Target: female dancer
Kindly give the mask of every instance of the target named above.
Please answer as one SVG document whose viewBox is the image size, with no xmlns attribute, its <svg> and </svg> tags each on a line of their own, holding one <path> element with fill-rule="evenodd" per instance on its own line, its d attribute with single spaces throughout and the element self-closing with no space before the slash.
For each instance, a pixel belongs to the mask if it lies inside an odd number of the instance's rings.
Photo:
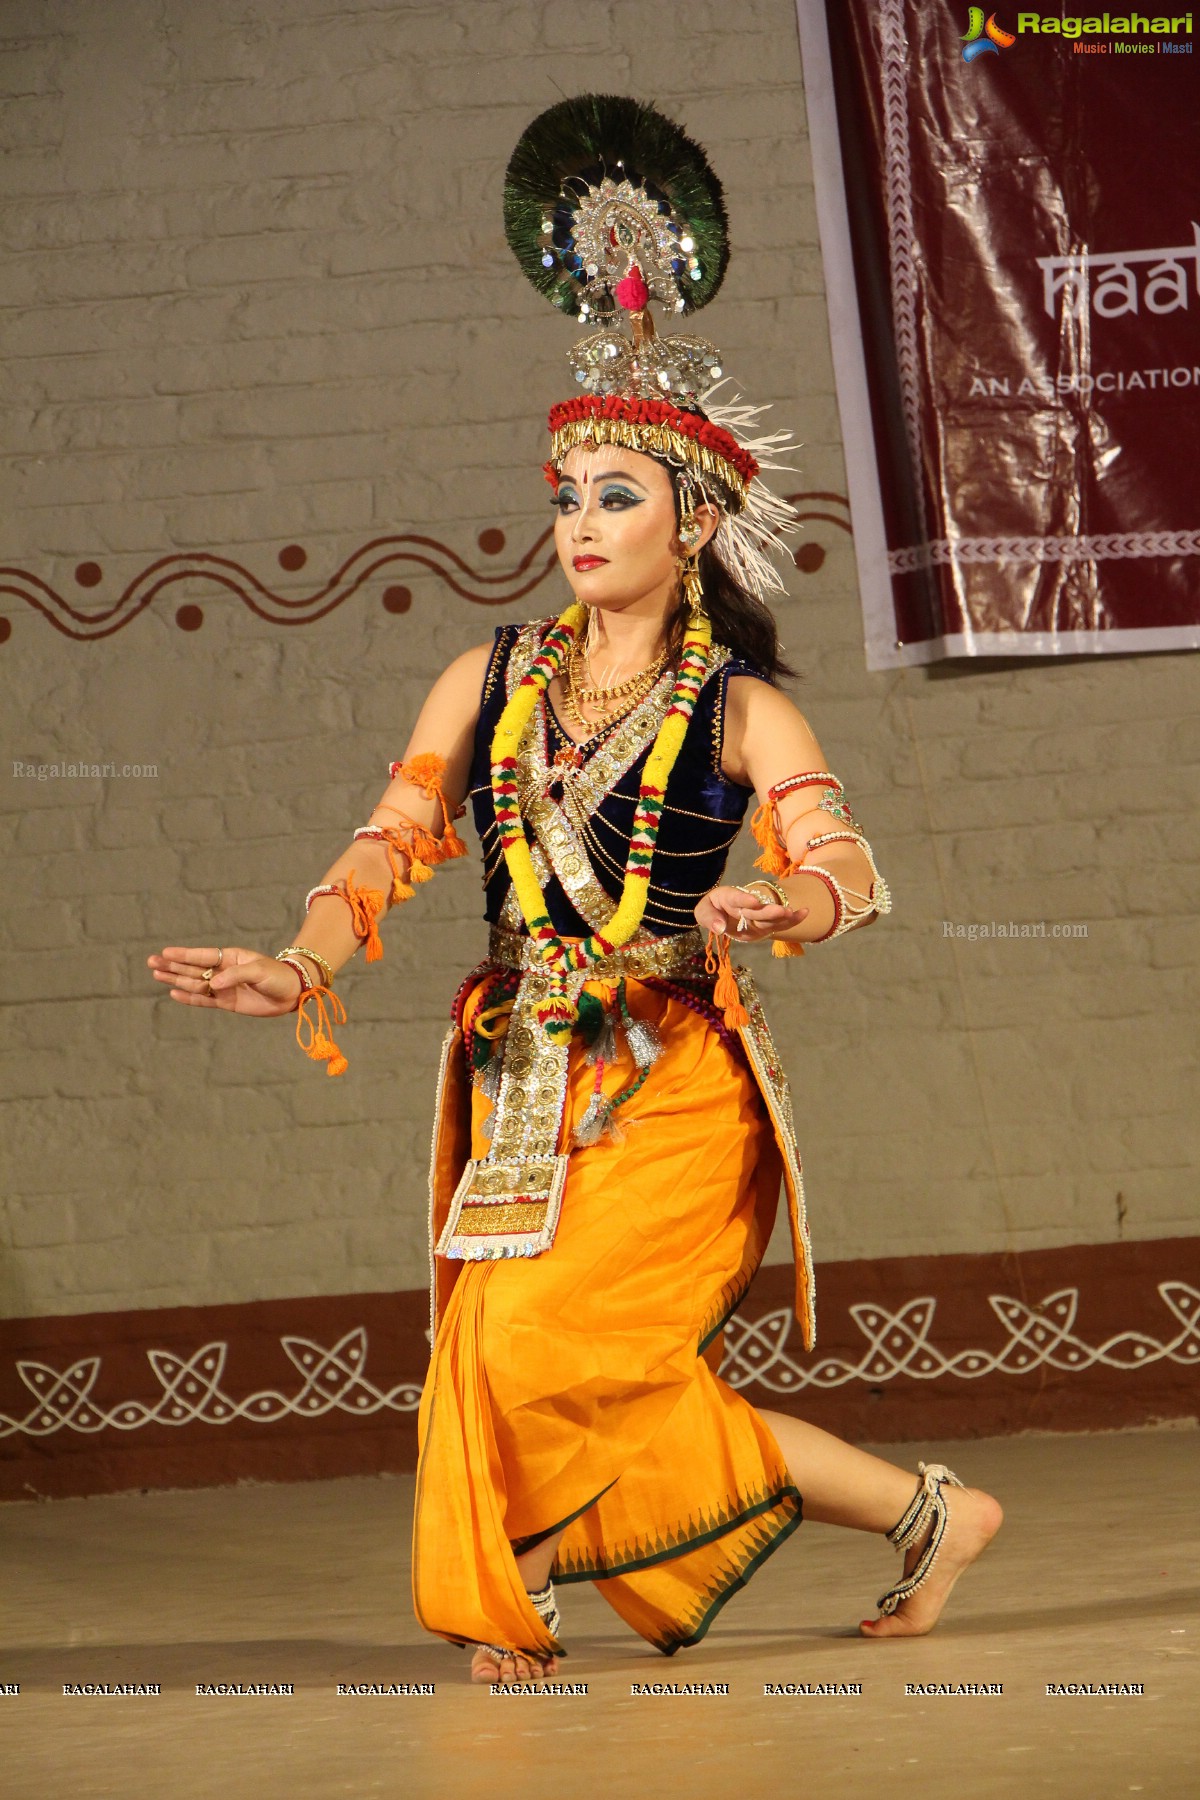
<svg viewBox="0 0 1200 1800">
<path fill-rule="evenodd" d="M 719 212 L 719 192 L 689 139 L 648 109 L 588 95 L 555 108 L 527 131 L 509 169 L 509 238 L 519 242 L 522 181 L 535 193 L 544 249 L 585 296 L 610 295 L 633 317 L 630 340 L 607 323 L 577 354 L 585 392 L 551 412 L 555 547 L 574 601 L 560 617 L 509 628 L 455 660 L 434 685 L 379 806 L 308 898 L 301 943 L 275 953 L 169 947 L 148 963 L 176 1001 L 264 1018 L 296 1011 L 332 1075 L 346 1068 L 324 1012 L 335 973 L 365 941 L 367 961 L 381 955 L 377 919 L 464 847 L 453 826 L 470 798 L 483 851 L 489 953 L 460 986 L 440 1072 L 431 1169 L 432 1359 L 421 1405 L 413 1564 L 414 1606 L 425 1627 L 473 1650 L 475 1679 L 528 1681 L 555 1674 L 561 1649 L 555 1586 L 590 1579 L 633 1628 L 667 1654 L 700 1640 L 723 1604 L 805 1517 L 880 1533 L 906 1554 L 903 1576 L 859 1627 L 864 1636 L 915 1636 L 931 1630 L 955 1582 L 1000 1527 L 1000 1505 L 935 1463 L 912 1475 L 790 1415 L 758 1410 L 718 1379 L 722 1328 L 747 1292 L 771 1232 L 781 1181 L 787 1193 L 805 1345 L 814 1338 L 812 1266 L 788 1089 L 750 975 L 730 962 L 731 941 L 794 955 L 889 911 L 886 883 L 808 724 L 776 684 L 784 668 L 764 592 L 779 585 L 762 553 L 782 524 L 783 504 L 753 487 L 761 465 L 745 439 L 750 410 L 715 403 L 713 346 L 653 336 L 646 269 L 677 292 L 680 260 Z M 740 886 L 724 881 L 724 862 L 753 793 L 765 878 Z M 644 173 L 668 142 L 675 188 Z M 683 200 L 678 165 L 686 149 L 693 181 Z M 710 379 L 703 404 L 690 384 L 697 369 Z M 578 142 L 564 173 L 564 132 Z"/>
</svg>

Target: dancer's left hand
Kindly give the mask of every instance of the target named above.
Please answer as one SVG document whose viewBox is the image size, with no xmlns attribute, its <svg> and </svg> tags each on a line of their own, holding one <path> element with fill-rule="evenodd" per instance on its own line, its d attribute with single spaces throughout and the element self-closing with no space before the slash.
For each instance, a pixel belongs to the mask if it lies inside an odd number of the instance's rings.
<svg viewBox="0 0 1200 1800">
<path fill-rule="evenodd" d="M 702 930 L 729 934 L 734 943 L 757 942 L 801 923 L 810 911 L 808 907 L 791 907 L 763 899 L 736 886 L 721 886 L 712 890 L 702 898 L 695 908 L 695 919 Z"/>
</svg>

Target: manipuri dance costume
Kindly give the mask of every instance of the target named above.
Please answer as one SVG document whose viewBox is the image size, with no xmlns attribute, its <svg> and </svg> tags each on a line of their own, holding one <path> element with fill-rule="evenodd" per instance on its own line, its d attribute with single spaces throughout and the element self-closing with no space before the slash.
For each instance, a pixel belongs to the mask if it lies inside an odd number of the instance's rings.
<svg viewBox="0 0 1200 1800">
<path fill-rule="evenodd" d="M 587 608 L 497 632 L 484 683 L 469 791 L 483 852 L 489 952 L 460 985 L 441 1059 L 430 1171 L 432 1361 L 421 1404 L 413 1563 L 414 1606 L 424 1627 L 452 1641 L 543 1658 L 562 1653 L 554 1585 L 590 1580 L 633 1629 L 666 1654 L 699 1641 L 724 1603 L 801 1522 L 802 1498 L 757 1412 L 718 1377 L 722 1330 L 759 1268 L 784 1185 L 796 1266 L 796 1310 L 807 1349 L 815 1343 L 814 1278 L 789 1089 L 749 972 L 730 964 L 728 939 L 699 932 L 694 908 L 718 884 L 753 793 L 721 770 L 727 681 L 767 676 L 713 640 L 693 554 L 681 576 L 690 609 L 680 652 L 633 683 L 628 709 L 580 745 L 561 727 L 545 691 L 556 673 L 570 674 Z M 617 444 L 658 458 L 673 474 L 684 552 L 696 544 L 695 506 L 719 508 L 714 554 L 759 603 L 783 587 L 767 559 L 792 511 L 757 479 L 786 446 L 783 433 L 749 442 L 758 409 L 719 400 L 720 355 L 707 341 L 655 335 L 649 299 L 686 313 L 713 297 L 728 259 L 721 191 L 699 148 L 660 115 L 629 100 L 589 95 L 554 106 L 527 130 L 508 167 L 505 207 L 509 242 L 540 291 L 594 328 L 570 355 L 578 392 L 550 412 L 552 484 L 572 447 Z M 752 820 L 766 876 L 814 871 L 833 894 L 832 939 L 890 909 L 890 896 L 835 775 L 800 769 L 772 790 Z M 443 800 L 440 838 L 407 823 L 356 832 L 388 843 L 397 901 L 463 847 L 441 788 L 441 760 L 425 756 L 391 769 Z M 937 1464 L 890 1537 L 902 1549 L 933 1516 L 936 1525 L 919 1568 L 880 1602 L 888 1611 L 928 1573 L 945 1518 Z M 830 819 L 796 863 L 789 858 L 776 807 L 784 793 L 804 788 Z M 843 838 L 862 846 L 873 877 L 869 893 L 852 892 L 821 864 L 821 846 Z M 385 901 L 350 877 L 330 887 L 350 904 L 369 961 L 382 954 L 375 920 Z M 309 1055 L 346 1067 L 330 1036 L 325 984 L 300 999 Z M 563 1529 L 550 1583 L 537 1595 L 526 1591 L 515 1558 Z"/>
</svg>

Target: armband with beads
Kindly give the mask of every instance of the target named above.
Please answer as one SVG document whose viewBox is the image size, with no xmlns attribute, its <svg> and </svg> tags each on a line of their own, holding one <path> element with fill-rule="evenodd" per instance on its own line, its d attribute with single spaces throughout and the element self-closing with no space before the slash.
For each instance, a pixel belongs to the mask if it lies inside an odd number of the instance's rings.
<svg viewBox="0 0 1200 1800">
<path fill-rule="evenodd" d="M 769 788 L 767 801 L 758 808 L 751 821 L 752 832 L 763 851 L 754 864 L 769 874 L 786 877 L 801 872 L 816 874 L 828 888 L 834 903 L 834 922 L 827 934 L 811 942 L 826 942 L 892 909 L 890 890 L 876 865 L 872 849 L 851 811 L 841 781 L 828 770 L 815 770 L 791 776 Z M 787 794 L 807 789 L 821 789 L 811 809 L 826 812 L 840 827 L 810 838 L 799 861 L 791 858 L 778 812 L 779 801 Z M 867 895 L 846 885 L 830 868 L 806 861 L 807 856 L 834 842 L 851 842 L 863 852 L 871 872 L 870 891 Z M 772 947 L 774 956 L 802 955 L 804 945 L 777 939 Z"/>
<path fill-rule="evenodd" d="M 353 831 L 353 840 L 384 843 L 393 880 L 387 893 L 355 882 L 355 870 L 351 868 L 343 879 L 318 884 L 305 895 L 305 914 L 318 896 L 340 897 L 350 908 L 354 933 L 365 945 L 365 959 L 368 963 L 382 959 L 383 947 L 377 921 L 388 905 L 412 899 L 416 885 L 429 881 L 437 864 L 467 856 L 469 849 L 454 827 L 454 820 L 465 815 L 465 805 L 451 810 L 444 793 L 445 760 L 430 752 L 388 766 L 391 779 L 399 776 L 439 803 L 443 828 L 440 837 L 385 802 L 374 809 L 397 813 L 397 825 L 363 825 Z M 340 1023 L 345 1023 L 345 1008 L 329 987 L 322 985 L 300 995 L 296 1038 L 311 1059 L 326 1061 L 328 1075 L 343 1074 L 348 1061 L 334 1043 L 322 996 L 327 996 L 340 1011 Z M 317 1017 L 315 1022 L 304 1015 L 305 1002 L 314 1001 Z M 310 1033 L 306 1042 L 300 1035 L 305 1023 Z M 397 859 L 401 855 L 408 861 L 406 870 Z"/>
</svg>

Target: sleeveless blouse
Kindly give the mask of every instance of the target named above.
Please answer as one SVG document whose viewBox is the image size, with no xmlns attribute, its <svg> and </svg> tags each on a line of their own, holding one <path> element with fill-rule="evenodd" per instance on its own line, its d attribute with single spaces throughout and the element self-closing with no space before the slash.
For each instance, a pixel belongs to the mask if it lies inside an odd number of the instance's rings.
<svg viewBox="0 0 1200 1800">
<path fill-rule="evenodd" d="M 727 683 L 736 674 L 767 680 L 759 670 L 714 643 L 708 672 L 666 789 L 661 826 L 652 861 L 643 928 L 654 937 L 669 937 L 695 928 L 694 909 L 703 895 L 721 882 L 730 847 L 738 836 L 754 788 L 730 780 L 721 770 Z M 522 750 L 521 763 L 537 769 L 545 797 L 571 811 L 594 878 L 615 905 L 621 893 L 642 773 L 666 705 L 643 703 L 578 746 L 558 721 L 548 694 L 542 694 Z M 470 774 L 470 801 L 483 852 L 486 921 L 517 923 L 503 917 L 512 882 L 499 844 L 490 780 L 490 754 L 493 735 L 508 697 L 508 679 L 519 678 L 553 621 L 548 619 L 535 628 L 510 625 L 498 627 L 484 682 Z M 555 872 L 543 884 L 552 925 L 561 935 L 581 937 L 590 929 Z M 620 769 L 596 794 L 590 781 L 606 754 Z M 559 755 L 574 761 L 577 772 L 567 776 L 569 793 L 553 765 Z M 528 840 L 535 841 L 523 793 L 521 808 Z M 518 663 L 509 668 L 523 634 L 524 640 Z"/>
</svg>

